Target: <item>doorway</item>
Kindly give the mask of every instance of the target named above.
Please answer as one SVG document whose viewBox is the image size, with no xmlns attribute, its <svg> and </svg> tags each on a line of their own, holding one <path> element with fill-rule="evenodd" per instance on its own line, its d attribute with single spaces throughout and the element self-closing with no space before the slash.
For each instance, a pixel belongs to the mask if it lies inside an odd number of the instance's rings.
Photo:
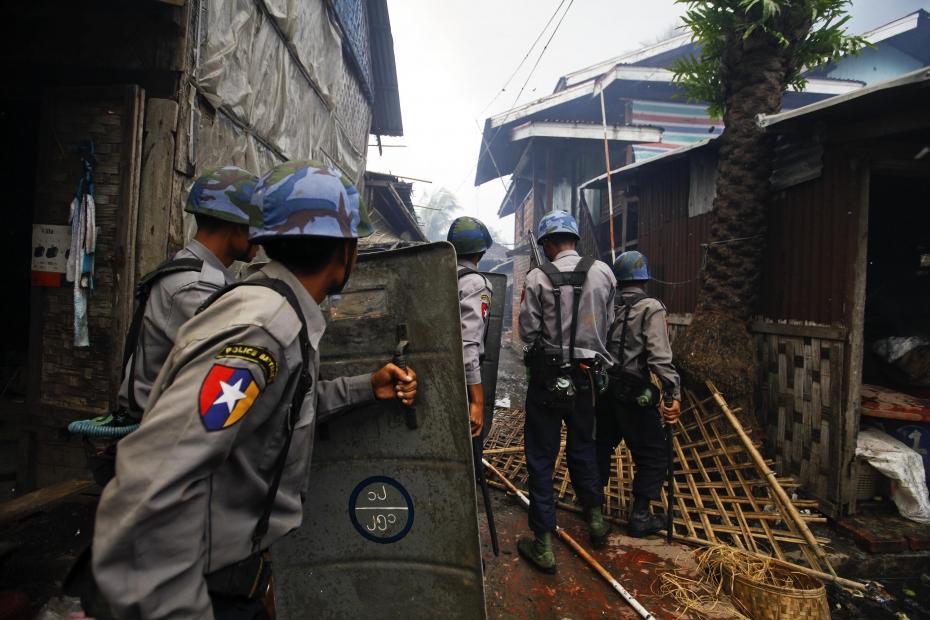
<svg viewBox="0 0 930 620">
<path fill-rule="evenodd" d="M 875 173 L 871 177 L 868 243 L 868 267 L 864 333 L 865 347 L 862 382 L 886 387 L 916 396 L 930 398 L 930 178 L 917 176 L 903 176 Z"/>
<path fill-rule="evenodd" d="M 5 184 L 4 224 L 0 229 L 0 237 L 5 256 L 0 272 L 0 288 L 6 301 L 0 305 L 0 324 L 4 325 L 4 336 L 0 345 L 0 406 L 24 403 L 26 394 L 26 369 L 29 347 L 31 304 L 30 278 L 32 225 L 33 225 L 40 106 L 36 100 L 0 100 L 0 135 L 4 135 L 7 148 L 0 150 L 0 166 L 9 182 Z"/>
</svg>

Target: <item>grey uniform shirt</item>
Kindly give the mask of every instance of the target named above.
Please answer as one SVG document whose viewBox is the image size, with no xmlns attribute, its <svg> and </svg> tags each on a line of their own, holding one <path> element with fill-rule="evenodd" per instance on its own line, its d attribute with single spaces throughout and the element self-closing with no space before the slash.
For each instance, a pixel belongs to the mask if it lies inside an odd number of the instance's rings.
<svg viewBox="0 0 930 620">
<path fill-rule="evenodd" d="M 607 332 L 614 318 L 614 301 L 616 281 L 611 269 L 601 261 L 595 261 L 588 273 L 581 293 L 576 338 L 575 359 L 588 359 L 599 358 L 609 366 L 611 360 L 606 348 Z M 558 347 L 559 343 L 556 321 L 553 288 L 547 276 L 539 269 L 533 269 L 527 274 L 518 322 L 520 339 L 526 345 L 531 345 L 541 332 L 545 346 Z M 573 307 L 573 288 L 565 285 L 562 289 L 561 303 L 563 357 L 567 360 L 570 342 Z M 561 272 L 572 271 L 582 258 L 575 250 L 567 250 L 558 254 L 552 262 Z"/>
<path fill-rule="evenodd" d="M 620 343 L 623 336 L 623 321 L 626 315 L 626 309 L 622 303 L 618 304 L 616 321 L 612 329 L 609 350 L 615 363 L 639 372 L 644 355 L 646 367 L 658 377 L 663 386 L 663 393 L 671 395 L 676 400 L 681 400 L 680 378 L 673 364 L 673 355 L 669 341 L 665 306 L 656 298 L 645 298 L 632 305 L 629 313 L 625 343 Z M 631 296 L 641 293 L 640 289 L 633 287 L 625 287 L 620 290 L 619 302 L 630 300 Z"/>
<path fill-rule="evenodd" d="M 234 275 L 228 271 L 215 255 L 197 240 L 192 240 L 187 246 L 175 254 L 173 258 L 192 258 L 204 262 L 200 272 L 186 271 L 169 274 L 159 279 L 153 287 L 147 302 L 135 352 L 127 364 L 118 394 L 118 403 L 121 408 L 130 410 L 129 394 L 132 359 L 136 358 L 133 388 L 136 402 L 141 409 L 129 413 L 136 418 L 140 418 L 147 404 L 152 385 L 174 344 L 180 327 L 194 315 L 198 307 L 214 292 L 235 281 Z"/>
<path fill-rule="evenodd" d="M 98 508 L 93 545 L 93 569 L 100 588 L 119 618 L 213 618 L 204 575 L 246 558 L 252 552 L 251 537 L 262 511 L 276 461 L 285 440 L 285 422 L 302 362 L 298 336 L 300 320 L 284 297 L 264 287 L 241 287 L 226 294 L 180 329 L 176 342 L 154 384 L 140 428 L 120 442 L 114 479 L 105 488 Z M 306 491 L 315 423 L 355 405 L 374 400 L 369 374 L 319 382 L 319 342 L 326 326 L 320 308 L 295 277 L 280 264 L 272 261 L 252 277 L 280 278 L 294 290 L 306 321 L 311 348 L 309 364 L 313 385 L 304 398 L 262 548 L 266 548 L 302 523 L 302 498 Z"/>
<path fill-rule="evenodd" d="M 477 273 L 463 275 L 458 280 L 458 289 L 460 304 L 461 325 L 465 367 L 466 385 L 481 384 L 481 360 L 484 354 L 484 343 L 492 292 L 485 277 Z M 458 264 L 459 268 L 465 267 L 471 269 L 475 269 L 474 265 L 459 259 Z"/>
</svg>

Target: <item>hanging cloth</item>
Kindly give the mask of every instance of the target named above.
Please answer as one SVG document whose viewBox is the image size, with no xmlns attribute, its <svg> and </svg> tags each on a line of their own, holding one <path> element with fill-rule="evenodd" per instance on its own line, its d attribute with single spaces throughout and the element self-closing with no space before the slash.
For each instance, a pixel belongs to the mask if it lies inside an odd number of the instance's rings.
<svg viewBox="0 0 930 620">
<path fill-rule="evenodd" d="M 89 291 L 93 288 L 94 256 L 96 241 L 95 187 L 93 177 L 94 146 L 91 141 L 88 155 L 82 158 L 82 175 L 70 207 L 71 243 L 67 266 L 66 280 L 73 283 L 74 327 L 74 347 L 90 347 L 88 326 L 87 307 Z"/>
</svg>

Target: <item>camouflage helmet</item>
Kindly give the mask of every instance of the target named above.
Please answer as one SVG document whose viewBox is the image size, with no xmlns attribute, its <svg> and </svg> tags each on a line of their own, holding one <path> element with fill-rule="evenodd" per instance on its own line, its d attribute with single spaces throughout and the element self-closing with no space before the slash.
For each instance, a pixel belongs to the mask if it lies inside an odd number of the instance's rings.
<svg viewBox="0 0 930 620">
<path fill-rule="evenodd" d="M 626 251 L 619 255 L 615 261 L 613 266 L 613 270 L 616 278 L 619 282 L 632 281 L 645 281 L 650 279 L 648 267 L 648 262 L 646 256 L 637 251 Z"/>
<path fill-rule="evenodd" d="M 186 212 L 204 215 L 236 224 L 255 226 L 260 223 L 260 211 L 252 205 L 251 200 L 258 178 L 250 172 L 235 166 L 227 166 L 210 170 L 196 179 L 188 196 L 185 208 Z"/>
<path fill-rule="evenodd" d="M 312 236 L 353 239 L 368 236 L 372 231 L 366 208 L 355 186 L 337 168 L 315 161 L 289 161 L 275 167 L 261 177 L 252 197 L 252 204 L 260 209 L 262 217 L 261 225 L 253 227 L 250 232 L 250 240 L 255 241 L 284 236 Z"/>
<path fill-rule="evenodd" d="M 457 255 L 467 255 L 480 253 L 490 248 L 493 242 L 488 228 L 478 219 L 466 216 L 457 218 L 452 222 L 447 235 L 447 239 L 455 248 Z"/>
<path fill-rule="evenodd" d="M 551 235 L 563 233 L 571 235 L 580 240 L 579 227 L 574 217 L 566 211 L 558 210 L 546 214 L 540 221 L 538 225 L 537 243 L 541 244 L 545 238 Z"/>
</svg>

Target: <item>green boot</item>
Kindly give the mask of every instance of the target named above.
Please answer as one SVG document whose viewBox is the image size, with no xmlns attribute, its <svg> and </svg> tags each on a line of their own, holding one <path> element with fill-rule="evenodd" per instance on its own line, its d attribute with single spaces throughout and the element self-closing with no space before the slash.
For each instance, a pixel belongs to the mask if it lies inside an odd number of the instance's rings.
<svg viewBox="0 0 930 620">
<path fill-rule="evenodd" d="M 606 544 L 608 535 L 611 531 L 611 525 L 605 521 L 600 507 L 586 508 L 586 518 L 589 528 L 590 539 L 593 546 L 598 549 L 603 548 Z"/>
<path fill-rule="evenodd" d="M 535 539 L 521 538 L 517 545 L 519 554 L 528 561 L 536 568 L 541 571 L 548 574 L 554 574 L 556 571 L 555 558 L 552 548 L 552 532 L 547 532 L 540 535 L 537 535 Z"/>
</svg>

